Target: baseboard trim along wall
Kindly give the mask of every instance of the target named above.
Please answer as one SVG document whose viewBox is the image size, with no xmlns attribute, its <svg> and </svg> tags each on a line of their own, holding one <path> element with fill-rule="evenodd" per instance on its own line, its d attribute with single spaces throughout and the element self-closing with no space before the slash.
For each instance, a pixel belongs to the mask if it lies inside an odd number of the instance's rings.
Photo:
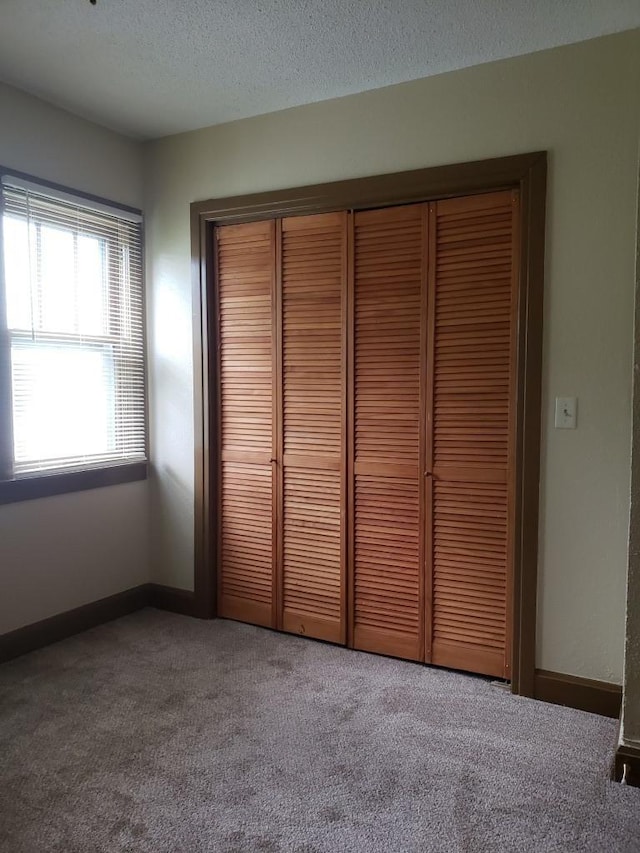
<svg viewBox="0 0 640 853">
<path fill-rule="evenodd" d="M 622 689 L 619 685 L 543 670 L 536 670 L 534 681 L 534 697 L 539 700 L 569 707 L 613 718 L 619 718 L 622 696 Z"/>
<path fill-rule="evenodd" d="M 147 606 L 151 606 L 185 615 L 196 615 L 195 597 L 193 592 L 152 584 L 144 584 L 20 628 L 0 636 L 0 663 L 17 657 L 136 611 Z"/>
<path fill-rule="evenodd" d="M 149 605 L 156 608 L 188 616 L 197 616 L 195 592 L 176 588 L 158 584 L 152 583 L 147 586 L 149 586 Z"/>
<path fill-rule="evenodd" d="M 152 583 L 144 584 L 18 629 L 0 636 L 0 662 L 4 662 L 148 606 L 188 616 L 198 616 L 195 592 Z M 619 717 L 622 693 L 622 687 L 613 684 L 542 670 L 535 670 L 534 695 L 536 699 L 614 718 Z M 634 779 L 640 774 L 640 753 L 627 756 L 628 747 L 621 747 L 620 768 L 626 761 L 634 767 Z"/>
<path fill-rule="evenodd" d="M 15 630 L 0 636 L 0 663 L 66 638 L 101 624 L 131 613 L 147 605 L 149 598 L 148 585 L 145 584 L 87 604 Z"/>
<path fill-rule="evenodd" d="M 632 746 L 628 744 L 620 744 L 616 752 L 613 770 L 613 777 L 614 781 L 620 782 L 624 781 L 628 785 L 640 787 L 640 746 Z"/>
</svg>

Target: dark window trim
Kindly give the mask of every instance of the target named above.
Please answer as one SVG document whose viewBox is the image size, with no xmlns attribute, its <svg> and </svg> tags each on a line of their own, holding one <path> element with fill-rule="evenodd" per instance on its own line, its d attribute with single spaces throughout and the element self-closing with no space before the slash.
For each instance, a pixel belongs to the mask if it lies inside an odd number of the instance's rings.
<svg viewBox="0 0 640 853">
<path fill-rule="evenodd" d="M 13 442 L 12 429 L 10 337 L 7 329 L 3 266 L 3 230 L 0 222 L 0 505 L 138 481 L 148 479 L 148 460 L 127 462 L 123 464 L 112 463 L 83 469 L 53 473 L 47 472 L 12 477 Z M 142 217 L 141 229 L 144 233 L 144 223 L 143 210 L 40 178 L 36 176 L 0 165 L 0 176 L 11 176 L 38 184 L 45 190 L 50 189 L 66 193 L 91 203 L 106 205 L 114 209 Z M 148 402 L 148 381 L 146 351 L 146 322 L 143 327 L 145 389 L 145 443 L 149 454 Z M 146 294 L 143 280 L 142 306 L 143 316 L 146 316 Z M 142 274 L 144 278 L 145 253 L 143 239 L 141 249 Z"/>
<path fill-rule="evenodd" d="M 147 479 L 149 464 L 145 461 L 65 472 L 26 476 L 10 480 L 0 481 L 0 505 L 48 497 L 52 496 L 138 481 Z"/>
<path fill-rule="evenodd" d="M 520 191 L 520 291 L 517 356 L 515 525 L 513 565 L 512 693 L 534 697 L 540 452 L 545 222 L 547 151 L 536 152 L 255 194 L 191 203 L 191 260 L 194 313 L 195 534 L 194 581 L 196 614 L 204 619 L 216 615 L 217 534 L 216 521 L 218 446 L 216 294 L 213 260 L 213 231 L 216 223 L 226 224 L 341 210 L 375 208 L 513 188 Z"/>
<path fill-rule="evenodd" d="M 0 220 L 0 482 L 12 477 L 13 444 L 13 430 L 11 384 L 11 338 L 8 328 L 6 299 L 4 281 L 4 230 Z"/>
<path fill-rule="evenodd" d="M 45 189 L 57 190 L 87 201 L 108 206 L 121 211 L 144 217 L 143 211 L 137 208 L 117 202 L 109 199 L 60 184 L 46 180 L 36 176 L 7 167 L 0 164 L 0 177 L 6 175 L 39 184 Z"/>
</svg>

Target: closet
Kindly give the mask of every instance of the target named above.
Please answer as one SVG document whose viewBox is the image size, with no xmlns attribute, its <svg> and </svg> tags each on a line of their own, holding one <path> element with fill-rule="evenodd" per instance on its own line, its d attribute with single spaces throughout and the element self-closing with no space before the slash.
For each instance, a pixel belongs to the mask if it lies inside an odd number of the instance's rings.
<svg viewBox="0 0 640 853">
<path fill-rule="evenodd" d="M 514 507 L 518 242 L 518 191 L 508 190 L 418 204 L 290 217 L 214 227 L 218 362 L 218 615 L 375 652 L 505 678 L 510 676 L 512 569 Z"/>
</svg>

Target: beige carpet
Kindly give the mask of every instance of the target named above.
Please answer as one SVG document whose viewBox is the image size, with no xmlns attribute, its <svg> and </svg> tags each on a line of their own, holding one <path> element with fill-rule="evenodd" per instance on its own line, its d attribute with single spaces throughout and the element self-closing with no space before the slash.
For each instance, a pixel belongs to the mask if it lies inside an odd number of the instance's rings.
<svg viewBox="0 0 640 853">
<path fill-rule="evenodd" d="M 9 853 L 91 853 L 95 851 L 134 851 L 138 853 L 262 851 L 401 853 L 510 851 L 636 853 L 640 850 L 640 791 L 606 781 L 617 729 L 614 721 L 513 696 L 481 679 L 350 651 L 231 622 L 205 622 L 147 609 L 0 667 L 0 849 Z"/>
</svg>

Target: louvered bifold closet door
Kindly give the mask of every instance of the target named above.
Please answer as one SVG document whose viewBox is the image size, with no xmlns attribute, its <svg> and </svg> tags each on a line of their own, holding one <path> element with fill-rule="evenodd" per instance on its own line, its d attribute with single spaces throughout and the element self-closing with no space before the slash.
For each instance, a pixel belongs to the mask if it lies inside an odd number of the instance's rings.
<svg viewBox="0 0 640 853">
<path fill-rule="evenodd" d="M 347 213 L 333 213 L 283 219 L 281 236 L 282 384 L 282 481 L 280 489 L 282 503 L 281 628 L 288 631 L 335 642 L 346 642 L 346 552 L 345 535 L 346 493 L 345 330 Z"/>
<path fill-rule="evenodd" d="M 424 659 L 424 579 L 423 440 L 424 430 L 421 372 L 424 349 L 426 274 L 427 207 L 423 204 L 355 213 L 354 218 L 353 322 L 354 465 L 353 596 L 353 647 L 415 660 Z"/>
<path fill-rule="evenodd" d="M 275 434 L 273 428 L 274 340 L 272 319 L 275 289 L 275 225 L 272 221 L 216 227 L 216 274 L 218 295 L 219 331 L 221 454 L 219 493 L 218 615 L 268 626 L 275 626 L 274 483 Z"/>
<path fill-rule="evenodd" d="M 432 663 L 502 677 L 510 676 L 510 621 L 513 472 L 513 401 L 515 397 L 515 335 L 517 239 L 517 193 L 509 191 L 443 201 L 432 206 L 432 257 L 436 257 L 430 280 L 434 302 L 432 347 L 430 351 L 432 374 L 433 435 L 428 451 L 432 493 Z"/>
</svg>

